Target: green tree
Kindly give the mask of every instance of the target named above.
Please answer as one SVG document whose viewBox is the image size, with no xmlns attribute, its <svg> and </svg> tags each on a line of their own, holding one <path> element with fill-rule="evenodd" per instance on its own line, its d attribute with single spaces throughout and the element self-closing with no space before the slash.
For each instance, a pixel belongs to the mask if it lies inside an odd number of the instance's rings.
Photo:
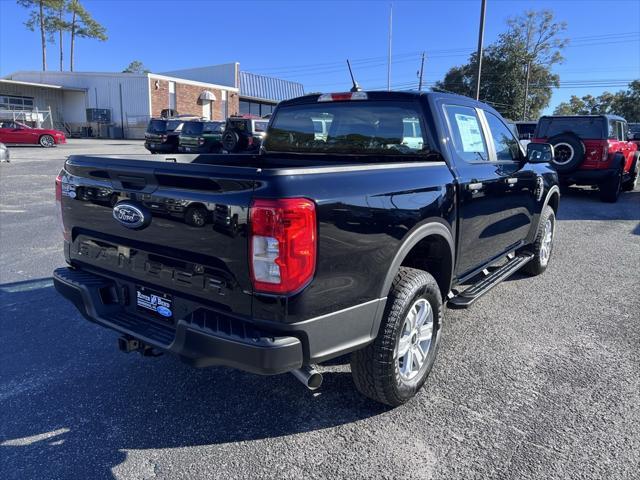
<svg viewBox="0 0 640 480">
<path fill-rule="evenodd" d="M 554 110 L 554 115 L 584 115 L 613 114 L 621 116 L 630 122 L 640 122 L 640 80 L 636 80 L 629 84 L 628 90 L 623 90 L 616 93 L 605 92 L 597 97 L 590 95 L 586 95 L 581 97 L 571 96 L 568 102 L 562 102 Z"/>
<path fill-rule="evenodd" d="M 123 73 L 150 73 L 150 70 L 147 69 L 142 62 L 138 60 L 133 60 L 123 71 Z"/>
<path fill-rule="evenodd" d="M 629 122 L 640 123 L 640 79 L 630 82 L 629 89 L 616 93 L 612 102 L 612 112 L 625 118 Z"/>
<path fill-rule="evenodd" d="M 46 71 L 47 67 L 46 44 L 53 41 L 52 33 L 55 29 L 53 22 L 54 11 L 59 0 L 16 0 L 19 5 L 30 10 L 29 19 L 24 23 L 27 28 L 32 31 L 38 30 L 40 34 L 41 40 L 42 70 Z"/>
<path fill-rule="evenodd" d="M 76 37 L 81 38 L 89 38 L 96 39 L 100 41 L 105 41 L 109 38 L 106 33 L 106 28 L 97 22 L 82 5 L 79 0 L 70 0 L 68 4 L 68 9 L 71 13 L 72 18 L 70 23 L 69 30 L 71 35 L 70 42 L 70 70 L 74 71 L 74 50 Z"/>
<path fill-rule="evenodd" d="M 498 40 L 483 50 L 483 65 L 480 89 L 481 99 L 491 104 L 506 117 L 513 119 L 538 118 L 542 110 L 549 104 L 553 87 L 559 86 L 559 76 L 551 72 L 551 67 L 562 60 L 561 51 L 567 43 L 557 37 L 567 26 L 563 23 L 554 23 L 552 12 L 527 12 L 522 16 L 509 19 L 507 31 L 498 36 Z M 477 78 L 477 56 L 474 52 L 467 63 L 449 70 L 442 81 L 436 83 L 436 89 L 473 96 Z"/>
</svg>

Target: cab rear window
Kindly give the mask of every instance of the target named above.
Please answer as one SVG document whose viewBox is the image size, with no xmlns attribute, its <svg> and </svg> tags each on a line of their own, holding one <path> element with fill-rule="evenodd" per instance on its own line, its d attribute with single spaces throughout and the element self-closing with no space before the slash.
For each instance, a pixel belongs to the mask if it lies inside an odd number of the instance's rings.
<svg viewBox="0 0 640 480">
<path fill-rule="evenodd" d="M 368 101 L 359 101 L 280 106 L 272 121 L 265 145 L 267 151 L 276 152 L 340 154 L 414 155 L 428 151 L 420 122 L 421 114 L 416 105 L 410 102 L 396 103 Z"/>
<path fill-rule="evenodd" d="M 607 135 L 607 121 L 602 117 L 582 117 L 544 118 L 540 119 L 535 136 L 539 138 L 549 138 L 560 134 L 571 133 L 582 139 L 604 139 Z"/>
</svg>

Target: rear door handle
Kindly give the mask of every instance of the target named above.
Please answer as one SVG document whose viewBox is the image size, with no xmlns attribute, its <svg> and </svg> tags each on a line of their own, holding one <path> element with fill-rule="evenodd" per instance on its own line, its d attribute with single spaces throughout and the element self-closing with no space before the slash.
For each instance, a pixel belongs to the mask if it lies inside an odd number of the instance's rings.
<svg viewBox="0 0 640 480">
<path fill-rule="evenodd" d="M 472 183 L 469 183 L 467 187 L 470 190 L 479 190 L 483 188 L 483 183 L 481 182 L 476 182 Z"/>
</svg>

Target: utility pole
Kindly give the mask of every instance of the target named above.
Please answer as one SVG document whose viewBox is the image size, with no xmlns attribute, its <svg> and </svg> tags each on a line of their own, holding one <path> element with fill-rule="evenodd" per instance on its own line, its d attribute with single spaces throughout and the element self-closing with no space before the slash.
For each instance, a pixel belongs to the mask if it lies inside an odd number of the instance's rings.
<svg viewBox="0 0 640 480">
<path fill-rule="evenodd" d="M 523 105 L 522 121 L 526 120 L 527 114 L 528 99 L 529 91 L 530 72 L 531 66 L 531 62 L 529 61 L 526 66 L 525 81 L 525 89 Z"/>
<path fill-rule="evenodd" d="M 389 25 L 388 51 L 388 55 L 387 90 L 390 91 L 391 89 L 391 68 L 392 46 L 392 35 L 393 13 L 393 3 L 390 4 Z"/>
<path fill-rule="evenodd" d="M 426 53 L 422 52 L 421 61 L 421 65 L 419 73 L 419 80 L 418 91 L 422 91 L 423 80 L 424 64 L 425 58 L 425 54 Z"/>
<path fill-rule="evenodd" d="M 484 29 L 486 9 L 486 0 L 481 0 L 481 11 L 479 33 L 478 42 L 477 59 L 478 65 L 477 72 L 476 95 L 476 100 L 479 100 L 480 93 L 481 77 L 482 62 L 483 50 L 483 45 Z"/>
</svg>

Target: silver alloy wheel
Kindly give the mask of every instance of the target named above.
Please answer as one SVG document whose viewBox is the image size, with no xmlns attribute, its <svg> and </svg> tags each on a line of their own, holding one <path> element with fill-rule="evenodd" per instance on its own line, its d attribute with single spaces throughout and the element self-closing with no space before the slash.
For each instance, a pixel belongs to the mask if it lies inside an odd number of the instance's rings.
<svg viewBox="0 0 640 480">
<path fill-rule="evenodd" d="M 575 154 L 574 148 L 570 144 L 562 142 L 554 145 L 554 155 L 553 162 L 558 165 L 564 165 L 571 161 L 574 158 Z"/>
<path fill-rule="evenodd" d="M 52 147 L 54 144 L 54 140 L 52 136 L 48 135 L 45 135 L 40 138 L 40 142 L 41 146 L 46 147 Z"/>
<path fill-rule="evenodd" d="M 403 324 L 401 333 L 395 348 L 395 356 L 399 373 L 402 379 L 407 380 L 413 379 L 418 373 L 424 364 L 426 360 L 430 347 L 433 333 L 433 311 L 429 302 L 423 298 L 416 300 L 408 311 Z"/>
<path fill-rule="evenodd" d="M 191 216 L 193 224 L 196 226 L 201 226 L 205 224 L 205 220 L 203 215 L 200 210 L 197 209 L 193 211 Z"/>
<path fill-rule="evenodd" d="M 550 257 L 553 239 L 554 225 L 552 219 L 548 218 L 545 223 L 543 237 L 541 246 L 540 251 L 540 263 L 543 267 L 547 265 Z"/>
</svg>

